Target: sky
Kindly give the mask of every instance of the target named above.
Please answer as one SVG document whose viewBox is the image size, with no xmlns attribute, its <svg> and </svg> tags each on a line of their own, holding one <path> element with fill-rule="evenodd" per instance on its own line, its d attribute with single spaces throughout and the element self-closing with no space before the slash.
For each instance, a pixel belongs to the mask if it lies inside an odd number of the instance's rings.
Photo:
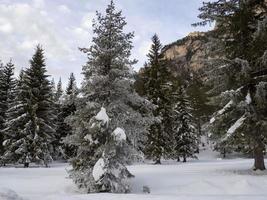
<svg viewBox="0 0 267 200">
<path fill-rule="evenodd" d="M 103 13 L 110 0 L 0 0 L 0 60 L 6 62 L 12 59 L 16 67 L 16 75 L 23 68 L 28 68 L 30 60 L 37 44 L 41 44 L 45 50 L 45 54 L 48 73 L 57 82 L 61 76 L 63 84 L 67 83 L 70 72 L 74 72 L 79 85 L 83 78 L 81 74 L 82 67 L 86 62 L 86 55 L 79 51 L 78 47 L 90 47 L 92 36 L 92 21 L 95 17 L 95 12 L 99 11 Z M 133 40 L 134 47 L 132 51 L 132 57 L 140 61 L 133 67 L 136 71 L 141 68 L 146 60 L 146 56 L 151 44 L 151 38 L 154 33 L 158 34 L 163 44 L 166 45 L 184 37 L 189 33 L 195 31 L 206 31 L 212 27 L 192 27 L 191 24 L 200 20 L 196 17 L 199 13 L 198 9 L 202 4 L 202 0 L 114 0 L 117 9 L 122 10 L 128 24 L 125 29 L 126 32 L 134 31 L 135 37 Z"/>
</svg>

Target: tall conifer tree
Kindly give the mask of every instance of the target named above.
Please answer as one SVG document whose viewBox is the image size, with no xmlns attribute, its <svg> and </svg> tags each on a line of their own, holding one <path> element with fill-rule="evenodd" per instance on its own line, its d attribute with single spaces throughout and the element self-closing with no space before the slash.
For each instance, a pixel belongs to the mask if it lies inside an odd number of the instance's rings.
<svg viewBox="0 0 267 200">
<path fill-rule="evenodd" d="M 71 158 L 75 156 L 76 150 L 75 146 L 66 144 L 63 142 L 68 135 L 69 137 L 72 133 L 72 127 L 66 123 L 66 119 L 75 113 L 76 109 L 76 107 L 75 103 L 77 99 L 77 96 L 79 92 L 76 84 L 75 77 L 73 73 L 71 73 L 69 79 L 69 81 L 67 87 L 63 96 L 63 100 L 61 104 L 60 110 L 58 116 L 57 134 L 59 138 L 60 145 L 62 149 L 63 157 L 67 159 Z"/>
<path fill-rule="evenodd" d="M 116 192 L 123 193 L 131 191 L 126 180 L 132 176 L 126 167 L 127 160 L 134 156 L 131 152 L 133 146 L 138 147 L 139 144 L 137 139 L 146 133 L 147 126 L 153 121 L 153 117 L 145 117 L 147 112 L 154 107 L 146 100 L 142 98 L 134 91 L 133 84 L 133 75 L 132 66 L 135 62 L 130 59 L 132 44 L 133 33 L 124 33 L 124 29 L 126 22 L 121 11 L 116 11 L 115 6 L 112 0 L 106 9 L 105 16 L 97 12 L 97 18 L 93 24 L 93 29 L 94 35 L 91 47 L 80 49 L 87 54 L 88 59 L 87 64 L 83 67 L 84 81 L 81 90 L 81 96 L 77 103 L 77 110 L 74 115 L 68 119 L 69 123 L 73 128 L 73 134 L 66 139 L 66 143 L 77 147 L 77 156 L 71 160 L 73 168 L 70 172 L 70 175 L 78 186 L 85 189 L 89 192 Z"/>
<path fill-rule="evenodd" d="M 52 148 L 51 144 L 54 139 L 55 130 L 54 129 L 54 116 L 51 85 L 46 74 L 45 62 L 43 50 L 38 44 L 35 53 L 30 61 L 30 67 L 24 71 L 17 86 L 16 93 L 17 93 L 15 101 L 9 111 L 9 119 L 6 124 L 7 127 L 5 131 L 7 136 L 5 143 L 6 147 L 6 151 L 3 158 L 5 162 L 22 163 L 27 167 L 30 162 L 33 162 L 47 166 L 52 160 Z M 12 153 L 16 155 L 9 157 Z"/>
<path fill-rule="evenodd" d="M 225 46 L 220 50 L 226 54 L 226 59 L 214 59 L 209 61 L 211 68 L 209 71 L 208 82 L 214 88 L 210 91 L 214 96 L 214 103 L 222 108 L 214 113 L 213 117 L 210 121 L 210 130 L 221 139 L 217 142 L 225 147 L 230 146 L 236 150 L 253 153 L 255 162 L 253 167 L 256 169 L 265 170 L 264 159 L 264 153 L 267 142 L 266 108 L 267 92 L 267 80 L 266 59 L 267 29 L 266 2 L 262 0 L 257 1 L 249 0 L 230 0 L 228 1 L 220 0 L 215 2 L 206 2 L 201 9 L 200 18 L 204 20 L 201 24 L 216 21 L 217 25 L 216 36 Z"/>
<path fill-rule="evenodd" d="M 194 118 L 192 114 L 192 108 L 190 104 L 189 98 L 186 93 L 185 89 L 181 86 L 180 87 L 177 92 L 178 96 L 177 97 L 177 103 L 175 107 L 176 117 L 175 119 L 177 120 L 175 125 L 176 125 L 174 130 L 176 134 L 175 133 L 174 140 L 174 153 L 175 157 L 179 160 L 179 156 L 183 158 L 183 162 L 187 162 L 187 158 L 196 158 L 195 154 L 198 150 L 198 140 L 199 140 L 196 127 Z"/>
<path fill-rule="evenodd" d="M 60 78 L 57 84 L 55 95 L 55 101 L 59 103 L 60 105 L 60 102 L 59 101 L 63 94 L 62 83 L 61 78 Z"/>
<path fill-rule="evenodd" d="M 2 146 L 4 139 L 5 138 L 3 130 L 5 127 L 5 123 L 7 119 L 7 112 L 9 105 L 11 101 L 14 97 L 14 95 L 13 91 L 15 87 L 14 69 L 14 65 L 12 62 L 12 60 L 5 65 L 1 64 L 0 69 L 0 155 L 4 150 Z"/>
<path fill-rule="evenodd" d="M 157 106 L 153 113 L 157 117 L 162 120 L 154 123 L 150 128 L 147 138 L 145 146 L 145 153 L 147 157 L 155 161 L 156 164 L 160 164 L 162 156 L 168 157 L 170 151 L 168 143 L 170 142 L 170 134 L 172 134 L 171 128 L 171 120 L 170 118 L 172 110 L 172 103 L 170 100 L 170 95 L 171 85 L 170 81 L 171 79 L 171 75 L 168 69 L 167 61 L 163 59 L 161 52 L 162 46 L 160 41 L 156 33 L 152 38 L 152 44 L 148 56 L 149 61 L 146 66 L 144 72 L 143 77 L 146 81 L 144 83 L 144 94 L 151 102 Z"/>
</svg>

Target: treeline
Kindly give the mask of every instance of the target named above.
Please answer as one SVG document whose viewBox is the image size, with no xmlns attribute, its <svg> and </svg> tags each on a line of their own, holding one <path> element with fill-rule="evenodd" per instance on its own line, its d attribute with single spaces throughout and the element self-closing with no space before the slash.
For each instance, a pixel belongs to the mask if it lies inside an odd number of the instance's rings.
<svg viewBox="0 0 267 200">
<path fill-rule="evenodd" d="M 173 64 L 165 59 L 161 53 L 162 46 L 157 35 L 153 36 L 151 49 L 148 55 L 148 60 L 144 72 L 141 76 L 132 71 L 132 66 L 137 62 L 130 59 L 131 54 L 133 33 L 123 33 L 126 22 L 120 11 L 116 11 L 113 1 L 111 1 L 106 10 L 105 14 L 97 13 L 97 17 L 93 24 L 94 38 L 90 48 L 79 49 L 88 56 L 88 60 L 83 70 L 84 79 L 81 88 L 77 88 L 73 74 L 71 74 L 65 93 L 60 79 L 56 87 L 54 81 L 50 81 L 47 74 L 44 56 L 44 50 L 38 45 L 27 69 L 22 70 L 18 78 L 14 78 L 14 66 L 11 62 L 5 65 L 1 64 L 1 84 L 0 88 L 1 96 L 1 155 L 0 160 L 2 165 L 12 165 L 21 164 L 28 168 L 32 163 L 48 167 L 53 160 L 67 160 L 73 165 L 69 175 L 80 188 L 84 188 L 89 192 L 129 192 L 130 188 L 126 180 L 134 176 L 128 171 L 126 164 L 142 159 L 142 155 L 149 159 L 154 160 L 156 164 L 160 164 L 162 158 L 187 161 L 189 157 L 195 158 L 198 151 L 200 133 L 198 132 L 190 98 L 187 93 L 190 80 L 180 77 L 173 77 L 167 66 Z M 143 80 L 139 84 L 142 90 L 135 83 L 136 76 Z"/>
<path fill-rule="evenodd" d="M 2 165 L 9 164 L 23 164 L 27 168 L 31 162 L 47 166 L 54 159 L 65 159 L 70 156 L 73 152 L 69 152 L 70 147 L 63 144 L 62 139 L 71 133 L 71 128 L 63 120 L 75 111 L 74 102 L 78 92 L 73 73 L 70 76 L 68 85 L 64 94 L 62 88 L 61 79 L 56 88 L 53 80 L 49 81 L 49 77 L 46 72 L 46 66 L 44 56 L 44 52 L 41 46 L 37 46 L 35 52 L 30 62 L 29 68 L 22 70 L 17 78 L 14 77 L 14 65 L 11 61 L 5 65 L 1 63 L 0 68 L 0 91 L 1 95 L 0 100 L 0 115 L 1 139 L 0 143 L 1 159 L 0 161 Z"/>
<path fill-rule="evenodd" d="M 42 47 L 38 46 L 28 68 L 22 71 L 18 79 L 13 78 L 14 67 L 11 62 L 1 67 L 0 101 L 1 111 L 1 164 L 24 164 L 26 168 L 32 162 L 46 166 L 54 159 L 68 159 L 73 168 L 68 172 L 79 188 L 83 188 L 88 192 L 114 192 L 125 193 L 130 191 L 129 178 L 133 177 L 126 166 L 132 162 L 142 159 L 142 155 L 160 165 L 162 158 L 187 161 L 189 157 L 195 158 L 198 151 L 203 128 L 216 143 L 216 149 L 224 153 L 230 151 L 253 152 L 255 160 L 254 168 L 264 170 L 264 155 L 266 143 L 267 86 L 266 73 L 266 58 L 267 18 L 265 12 L 258 12 L 258 9 L 266 11 L 263 1 L 228 1 L 220 0 L 215 2 L 205 3 L 201 9 L 200 17 L 203 21 L 195 25 L 203 25 L 216 19 L 217 25 L 213 35 L 218 51 L 223 52 L 224 58 L 208 58 L 203 74 L 194 73 L 171 60 L 167 60 L 162 53 L 162 45 L 157 35 L 153 35 L 147 63 L 139 74 L 135 74 L 132 68 L 136 61 L 130 59 L 134 34 L 124 32 L 126 22 L 121 12 L 116 10 L 113 0 L 108 6 L 104 14 L 98 13 L 93 23 L 93 38 L 91 47 L 79 49 L 89 58 L 82 70 L 84 78 L 81 88 L 77 89 L 73 73 L 70 77 L 69 83 L 64 95 L 60 81 L 55 89 L 54 83 L 48 80 Z M 209 123 L 207 119 L 213 109 L 217 109 Z M 179 71 L 178 75 L 173 75 L 171 70 L 175 66 Z"/>
</svg>

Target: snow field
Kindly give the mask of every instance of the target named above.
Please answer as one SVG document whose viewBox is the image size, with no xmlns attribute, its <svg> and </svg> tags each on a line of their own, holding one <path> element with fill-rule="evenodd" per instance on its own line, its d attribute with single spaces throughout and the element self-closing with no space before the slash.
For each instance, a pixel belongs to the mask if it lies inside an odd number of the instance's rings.
<svg viewBox="0 0 267 200">
<path fill-rule="evenodd" d="M 198 160 L 187 163 L 177 163 L 173 161 L 165 162 L 161 165 L 145 164 L 141 164 L 129 166 L 129 170 L 136 176 L 131 180 L 132 190 L 132 194 L 84 194 L 76 188 L 73 182 L 67 178 L 66 164 L 58 164 L 54 165 L 50 168 L 31 168 L 27 169 L 21 168 L 0 168 L 0 200 L 21 200 L 19 197 L 25 200 L 114 200 L 132 200 L 136 199 L 141 200 L 231 200 L 267 200 L 267 172 L 254 172 L 250 170 L 253 160 L 249 159 L 214 160 Z M 143 186 L 147 186 L 151 189 L 151 194 L 144 194 L 142 191 Z M 12 197 L 7 198 L 8 194 Z M 12 191 L 16 192 L 19 196 Z"/>
</svg>

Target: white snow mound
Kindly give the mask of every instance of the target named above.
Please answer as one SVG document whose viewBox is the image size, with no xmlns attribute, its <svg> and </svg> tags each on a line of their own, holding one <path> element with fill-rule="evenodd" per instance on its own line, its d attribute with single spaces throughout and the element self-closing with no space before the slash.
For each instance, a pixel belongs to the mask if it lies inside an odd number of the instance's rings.
<svg viewBox="0 0 267 200">
<path fill-rule="evenodd" d="M 105 124 L 108 124 L 109 120 L 109 118 L 106 112 L 106 109 L 103 107 L 101 107 L 101 109 L 97 115 L 95 117 L 96 120 L 101 121 Z"/>
<path fill-rule="evenodd" d="M 105 167 L 104 159 L 102 158 L 100 158 L 96 163 L 93 168 L 93 170 L 92 174 L 95 181 L 98 181 L 105 172 L 104 166 Z"/>
<path fill-rule="evenodd" d="M 13 190 L 2 188 L 0 188 L 0 200 L 24 200 L 18 196 Z"/>
<path fill-rule="evenodd" d="M 112 133 L 112 134 L 115 138 L 117 141 L 121 141 L 126 140 L 127 137 L 126 136 L 125 131 L 121 128 L 117 127 Z"/>
</svg>

